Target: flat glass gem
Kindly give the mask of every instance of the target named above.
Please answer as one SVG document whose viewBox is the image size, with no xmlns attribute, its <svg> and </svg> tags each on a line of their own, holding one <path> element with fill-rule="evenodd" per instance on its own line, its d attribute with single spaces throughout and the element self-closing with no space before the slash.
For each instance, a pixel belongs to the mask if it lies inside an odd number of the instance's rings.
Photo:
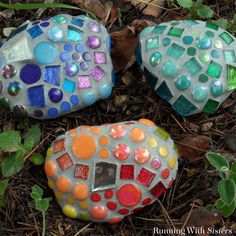
<svg viewBox="0 0 236 236">
<path fill-rule="evenodd" d="M 168 78 L 177 76 L 179 72 L 179 66 L 176 62 L 171 60 L 167 60 L 163 65 L 162 68 L 162 72 L 164 76 L 168 77 Z"/>
<path fill-rule="evenodd" d="M 105 74 L 105 71 L 99 66 L 95 66 L 97 67 L 92 68 L 90 72 L 93 79 L 97 81 L 99 81 L 103 79 Z"/>
<path fill-rule="evenodd" d="M 149 61 L 151 66 L 155 67 L 156 66 L 161 62 L 162 58 L 162 54 L 158 52 L 153 52 L 155 53 L 151 54 Z"/>
<path fill-rule="evenodd" d="M 192 43 L 193 41 L 193 37 L 191 36 L 184 36 L 183 38 L 183 42 L 188 45 Z"/>
<path fill-rule="evenodd" d="M 212 39 L 215 35 L 214 32 L 210 31 L 206 31 L 206 33 L 205 33 L 208 37 L 212 37 Z"/>
<path fill-rule="evenodd" d="M 212 80 L 210 84 L 210 91 L 212 95 L 216 97 L 222 95 L 223 93 L 223 85 L 221 81 L 219 80 Z"/>
<path fill-rule="evenodd" d="M 70 98 L 70 103 L 71 101 L 72 105 L 78 105 L 79 103 L 79 101 L 78 96 L 74 95 L 73 94 Z"/>
<path fill-rule="evenodd" d="M 99 48 L 101 45 L 101 41 L 99 37 L 94 35 L 90 36 L 87 38 L 87 44 L 90 48 L 95 49 Z"/>
<path fill-rule="evenodd" d="M 159 169 L 161 167 L 161 163 L 159 159 L 158 158 L 154 158 L 151 163 L 152 168 L 157 169 Z"/>
<path fill-rule="evenodd" d="M 44 86 L 42 85 L 37 86 L 31 87 L 27 89 L 28 100 L 30 105 L 33 106 L 44 107 L 45 105 L 44 90 Z"/>
<path fill-rule="evenodd" d="M 67 21 L 67 17 L 63 15 L 57 15 L 53 17 L 53 21 L 56 23 L 61 24 L 65 24 Z"/>
<path fill-rule="evenodd" d="M 216 39 L 214 44 L 216 48 L 221 49 L 223 46 L 223 44 L 221 40 L 217 39 Z"/>
<path fill-rule="evenodd" d="M 64 44 L 64 47 L 63 47 L 65 51 L 70 52 L 74 51 L 73 50 L 73 48 L 72 44 L 68 43 Z"/>
<path fill-rule="evenodd" d="M 224 50 L 224 56 L 227 64 L 228 62 L 230 64 L 231 63 L 235 63 L 236 62 L 235 51 L 233 50 Z"/>
<path fill-rule="evenodd" d="M 203 108 L 203 111 L 209 114 L 211 114 L 215 113 L 217 109 L 219 106 L 219 102 L 215 101 L 216 100 L 209 99 Z"/>
<path fill-rule="evenodd" d="M 75 45 L 75 48 L 76 52 L 81 53 L 85 52 L 84 51 L 84 45 L 80 43 L 79 43 Z"/>
<path fill-rule="evenodd" d="M 220 51 L 216 50 L 212 50 L 211 52 L 211 56 L 215 59 L 218 59 L 219 58 L 221 54 Z M 227 60 L 227 59 L 226 58 L 226 60 Z"/>
<path fill-rule="evenodd" d="M 99 90 L 101 94 L 101 98 L 104 99 L 108 98 L 110 95 L 112 91 L 112 87 L 111 86 L 107 84 L 104 84 L 100 86 L 99 89 Z"/>
<path fill-rule="evenodd" d="M 51 83 L 51 84 L 59 86 L 60 84 L 60 80 L 61 72 L 60 67 L 62 66 L 58 65 L 59 66 L 55 65 L 51 65 L 53 66 L 46 66 L 44 69 L 44 81 L 48 82 L 46 83 Z"/>
<path fill-rule="evenodd" d="M 26 64 L 26 65 L 22 67 L 20 74 L 20 79 L 26 84 L 31 84 L 35 83 L 39 81 L 41 77 L 41 70 L 39 66 L 34 64 Z"/>
<path fill-rule="evenodd" d="M 74 27 L 70 26 L 68 26 L 67 37 L 65 38 L 69 41 L 73 41 L 75 42 L 83 40 L 84 36 L 84 33 L 80 30 Z"/>
<path fill-rule="evenodd" d="M 77 62 L 80 62 L 82 60 L 82 56 L 81 55 L 77 53 L 73 53 L 72 55 L 72 59 Z"/>
<path fill-rule="evenodd" d="M 190 56 L 194 56 L 196 53 L 196 49 L 193 47 L 191 47 L 187 49 L 187 54 Z"/>
<path fill-rule="evenodd" d="M 219 78 L 221 74 L 222 70 L 222 66 L 219 64 L 213 61 L 211 61 L 208 67 L 207 74 L 215 78 Z"/>
<path fill-rule="evenodd" d="M 79 70 L 79 68 L 77 64 L 73 62 L 67 62 L 65 66 L 65 71 L 67 75 L 67 76 L 72 77 L 78 74 Z"/>
<path fill-rule="evenodd" d="M 54 42 L 60 42 L 64 39 L 63 30 L 59 27 L 55 26 L 55 27 L 50 28 L 48 32 L 48 36 L 51 41 Z"/>
<path fill-rule="evenodd" d="M 194 88 L 192 92 L 192 96 L 194 101 L 198 102 L 202 102 L 206 100 L 208 96 L 207 89 L 205 87 L 201 86 L 198 86 Z"/>
<path fill-rule="evenodd" d="M 195 57 L 193 57 L 190 59 L 186 62 L 185 62 L 183 66 L 186 71 L 187 71 L 192 75 L 194 75 L 199 72 L 202 68 L 201 64 L 197 61 Z"/>
<path fill-rule="evenodd" d="M 70 56 L 68 52 L 62 52 L 60 55 L 60 60 L 64 62 L 66 62 L 70 60 Z"/>
<path fill-rule="evenodd" d="M 92 57 L 90 53 L 88 52 L 84 52 L 83 55 L 83 59 L 86 61 L 91 61 L 92 59 Z"/>
<path fill-rule="evenodd" d="M 146 148 L 140 147 L 136 149 L 134 155 L 134 157 L 135 161 L 141 164 L 145 163 L 146 162 L 150 159 L 150 153 L 148 149 Z"/>
<path fill-rule="evenodd" d="M 76 83 L 75 82 L 68 79 L 65 79 L 63 83 L 63 87 L 62 85 L 63 90 L 69 93 L 73 93 L 76 87 Z"/>
<path fill-rule="evenodd" d="M 90 92 L 87 92 L 83 94 L 83 102 L 87 105 L 91 105 L 96 102 L 96 97 L 94 93 Z"/>
<path fill-rule="evenodd" d="M 181 37 L 182 34 L 184 30 L 183 28 L 173 27 L 172 26 L 168 33 L 169 36 L 180 37 Z"/>
<path fill-rule="evenodd" d="M 60 107 L 62 111 L 67 113 L 70 112 L 71 108 L 71 106 L 69 102 L 65 101 L 61 103 Z"/>
<path fill-rule="evenodd" d="M 228 89 L 227 87 L 228 91 L 232 90 L 236 88 L 236 67 L 235 67 L 231 65 L 227 65 L 227 73 Z"/>
<path fill-rule="evenodd" d="M 63 93 L 60 89 L 54 88 L 53 88 L 49 90 L 48 95 L 50 99 L 53 103 L 57 103 L 61 101 L 63 97 Z"/>
<path fill-rule="evenodd" d="M 117 144 L 113 150 L 113 154 L 116 159 L 117 157 L 117 159 L 122 161 L 127 159 L 128 158 L 130 154 L 130 150 L 129 146 L 128 146 L 125 144 Z"/>
<path fill-rule="evenodd" d="M 80 75 L 82 76 L 78 76 L 78 88 L 83 89 L 87 88 L 91 88 L 92 86 L 92 85 L 91 81 L 90 76 L 84 75 Z"/>
<path fill-rule="evenodd" d="M 34 51 L 35 60 L 40 64 L 48 64 L 52 63 L 57 59 L 58 53 L 58 49 L 55 45 L 48 41 L 41 41 L 35 46 Z"/>
<path fill-rule="evenodd" d="M 211 47 L 212 43 L 210 38 L 206 36 L 201 36 L 197 38 L 196 41 L 197 47 L 201 49 L 207 49 Z"/>
<path fill-rule="evenodd" d="M 168 49 L 166 53 L 166 55 L 172 56 L 173 58 L 178 59 L 179 59 L 182 54 L 183 54 L 185 50 L 186 49 L 182 47 L 175 43 L 173 43 Z"/>
<path fill-rule="evenodd" d="M 162 40 L 162 44 L 164 47 L 169 45 L 171 42 L 170 38 L 165 38 L 163 39 Z"/>
<path fill-rule="evenodd" d="M 199 82 L 204 83 L 208 82 L 209 79 L 207 75 L 203 74 L 200 74 L 199 77 Z"/>
<path fill-rule="evenodd" d="M 155 38 L 148 39 L 146 42 L 146 51 L 147 51 L 158 48 L 159 46 L 159 37 L 153 37 Z"/>
<path fill-rule="evenodd" d="M 83 62 L 80 63 L 80 67 L 82 71 L 84 71 L 88 70 L 89 67 L 87 63 L 83 61 Z"/>
<path fill-rule="evenodd" d="M 226 32 L 224 32 L 219 35 L 224 41 L 226 43 L 229 45 L 230 44 L 235 40 L 225 31 Z"/>
<path fill-rule="evenodd" d="M 98 33 L 102 30 L 101 29 L 100 25 L 93 21 L 92 21 L 88 23 L 88 26 L 92 32 Z"/>
<path fill-rule="evenodd" d="M 185 75 L 182 75 L 178 76 L 175 80 L 175 84 L 176 88 L 182 91 L 182 90 L 186 90 L 191 84 L 191 78 L 189 76 Z"/>
<path fill-rule="evenodd" d="M 7 88 L 8 92 L 11 96 L 15 96 L 18 95 L 22 87 L 20 83 L 16 81 L 11 82 L 9 83 Z"/>
<path fill-rule="evenodd" d="M 210 59 L 210 55 L 206 52 L 201 52 L 199 55 L 199 60 L 204 63 L 209 61 Z"/>
<path fill-rule="evenodd" d="M 1 69 L 1 74 L 5 79 L 9 79 L 15 76 L 17 72 L 16 68 L 12 65 L 10 64 L 6 65 Z"/>
</svg>

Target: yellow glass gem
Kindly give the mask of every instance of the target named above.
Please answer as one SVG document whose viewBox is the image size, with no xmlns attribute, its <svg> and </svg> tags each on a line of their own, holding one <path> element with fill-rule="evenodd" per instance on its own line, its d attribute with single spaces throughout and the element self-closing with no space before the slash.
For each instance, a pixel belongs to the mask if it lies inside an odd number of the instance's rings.
<svg viewBox="0 0 236 236">
<path fill-rule="evenodd" d="M 64 198 L 62 193 L 58 191 L 59 192 L 55 192 L 55 196 L 58 201 L 60 201 L 64 199 Z"/>
<path fill-rule="evenodd" d="M 50 149 L 49 147 L 46 154 L 47 158 L 50 158 L 53 154 L 53 150 L 51 146 Z"/>
<path fill-rule="evenodd" d="M 66 205 L 62 210 L 65 215 L 71 218 L 77 218 L 77 212 L 75 208 L 76 207 L 74 207 L 70 205 Z"/>
<path fill-rule="evenodd" d="M 51 188 L 52 190 L 56 187 L 55 186 L 54 182 L 49 180 L 48 183 L 49 188 Z"/>
<path fill-rule="evenodd" d="M 80 216 L 79 216 L 82 220 L 87 221 L 91 220 L 90 219 L 90 216 L 86 214 L 80 214 Z"/>
<path fill-rule="evenodd" d="M 69 196 L 66 198 L 66 202 L 73 205 L 75 202 L 75 198 L 74 200 L 73 196 Z"/>
<path fill-rule="evenodd" d="M 168 164 L 171 169 L 175 168 L 176 164 L 176 158 L 172 157 L 171 156 L 168 160 Z"/>
<path fill-rule="evenodd" d="M 169 152 L 167 148 L 163 146 L 160 146 L 159 149 L 159 153 L 161 157 L 167 157 Z"/>
<path fill-rule="evenodd" d="M 148 142 L 148 146 L 152 148 L 155 148 L 157 145 L 157 140 L 154 138 L 149 138 Z"/>
<path fill-rule="evenodd" d="M 87 210 L 89 207 L 89 205 L 87 201 L 81 201 L 79 204 L 80 208 L 84 210 Z"/>
</svg>

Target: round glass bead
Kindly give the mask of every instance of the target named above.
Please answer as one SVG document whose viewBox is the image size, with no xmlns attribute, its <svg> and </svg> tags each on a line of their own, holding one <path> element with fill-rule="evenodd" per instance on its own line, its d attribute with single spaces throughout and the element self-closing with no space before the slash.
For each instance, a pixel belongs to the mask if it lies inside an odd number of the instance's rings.
<svg viewBox="0 0 236 236">
<path fill-rule="evenodd" d="M 63 24 L 67 22 L 67 17 L 63 15 L 56 15 L 58 16 L 54 16 L 53 19 L 54 22 L 59 24 Z"/>
<path fill-rule="evenodd" d="M 9 65 L 6 65 L 2 68 L 1 73 L 4 78 L 7 79 L 11 78 L 15 76 L 17 72 L 16 68 L 12 65 L 11 64 L 7 64 Z"/>
<path fill-rule="evenodd" d="M 70 63 L 66 63 L 65 70 L 65 71 L 67 75 L 67 76 L 72 77 L 78 74 L 79 70 L 79 68 L 77 64 L 73 62 L 68 62 Z"/>
<path fill-rule="evenodd" d="M 220 55 L 220 51 L 214 50 L 211 51 L 211 56 L 216 59 L 218 59 L 219 58 L 221 54 Z"/>
<path fill-rule="evenodd" d="M 89 52 L 84 52 L 83 55 L 83 59 L 86 61 L 91 61 L 92 59 L 92 58 Z"/>
<path fill-rule="evenodd" d="M 196 49 L 193 47 L 191 47 L 187 49 L 187 54 L 190 56 L 194 56 L 196 53 Z"/>
<path fill-rule="evenodd" d="M 207 49 L 211 47 L 212 43 L 211 39 L 209 37 L 205 36 L 201 36 L 197 38 L 196 41 L 197 47 L 201 49 Z"/>
<path fill-rule="evenodd" d="M 72 59 L 77 62 L 81 61 L 82 60 L 82 56 L 81 55 L 77 53 L 73 53 L 72 55 Z"/>
<path fill-rule="evenodd" d="M 175 85 L 177 89 L 182 90 L 186 90 L 191 84 L 191 78 L 189 76 L 185 75 L 182 75 L 178 76 L 175 80 Z"/>
<path fill-rule="evenodd" d="M 78 53 L 82 53 L 84 50 L 84 45 L 79 43 L 77 45 L 76 43 L 75 49 Z"/>
<path fill-rule="evenodd" d="M 12 81 L 14 82 L 10 82 L 7 88 L 8 92 L 11 96 L 15 96 L 18 95 L 22 87 L 20 83 L 16 81 Z"/>
<path fill-rule="evenodd" d="M 162 59 L 162 54 L 158 52 L 154 52 L 150 57 L 149 61 L 152 67 L 153 66 L 154 67 L 160 63 Z"/>
<path fill-rule="evenodd" d="M 223 46 L 222 41 L 218 39 L 216 39 L 215 42 L 215 47 L 219 49 L 221 49 Z"/>
<path fill-rule="evenodd" d="M 81 62 L 80 65 L 81 70 L 84 71 L 88 70 L 89 67 L 87 63 L 85 62 Z"/>
<path fill-rule="evenodd" d="M 204 62 L 208 62 L 210 59 L 210 57 L 208 53 L 206 52 L 201 52 L 199 55 L 199 60 L 204 63 Z"/>
<path fill-rule="evenodd" d="M 162 71 L 163 75 L 169 78 L 170 77 L 174 77 L 178 75 L 179 71 L 179 65 L 175 62 L 171 60 L 167 60 L 163 65 L 162 67 Z"/>
<path fill-rule="evenodd" d="M 171 42 L 172 41 L 168 38 L 164 38 L 162 41 L 162 45 L 164 46 L 168 46 Z"/>
<path fill-rule="evenodd" d="M 184 36 L 183 38 L 183 42 L 188 45 L 192 43 L 193 41 L 193 37 L 191 36 Z"/>
<path fill-rule="evenodd" d="M 62 29 L 56 26 L 51 28 L 50 28 L 48 32 L 48 36 L 51 41 L 56 42 L 61 42 L 63 39 L 64 38 L 63 31 Z"/>
<path fill-rule="evenodd" d="M 61 101 L 63 97 L 63 93 L 60 89 L 54 88 L 53 88 L 49 90 L 48 95 L 51 101 L 55 103 L 57 103 Z"/>
<path fill-rule="evenodd" d="M 206 83 L 208 80 L 209 79 L 207 75 L 203 74 L 200 74 L 199 77 L 199 82 L 204 83 Z"/>
<path fill-rule="evenodd" d="M 212 95 L 216 97 L 222 95 L 223 93 L 223 85 L 221 81 L 219 80 L 213 80 L 212 82 L 211 80 L 210 87 L 210 91 Z"/>
<path fill-rule="evenodd" d="M 213 38 L 215 36 L 213 32 L 211 31 L 206 31 L 206 33 L 205 33 L 208 37 L 212 37 Z"/>
<path fill-rule="evenodd" d="M 90 48 L 95 49 L 99 48 L 101 44 L 101 41 L 99 37 L 94 35 L 90 36 L 87 38 L 87 44 Z"/>
<path fill-rule="evenodd" d="M 88 26 L 92 32 L 94 32 L 98 33 L 102 30 L 101 29 L 100 25 L 93 21 L 92 21 L 88 23 Z"/>
<path fill-rule="evenodd" d="M 70 58 L 68 52 L 62 52 L 60 55 L 60 60 L 64 62 L 69 61 Z"/>
<path fill-rule="evenodd" d="M 194 101 L 198 102 L 202 102 L 206 100 L 208 96 L 207 89 L 203 86 L 199 86 L 195 88 L 194 88 L 192 92 L 192 96 L 194 100 Z"/>
<path fill-rule="evenodd" d="M 71 44 L 67 43 L 68 44 L 64 44 L 64 50 L 68 52 L 74 51 L 73 50 L 73 46 Z"/>
</svg>

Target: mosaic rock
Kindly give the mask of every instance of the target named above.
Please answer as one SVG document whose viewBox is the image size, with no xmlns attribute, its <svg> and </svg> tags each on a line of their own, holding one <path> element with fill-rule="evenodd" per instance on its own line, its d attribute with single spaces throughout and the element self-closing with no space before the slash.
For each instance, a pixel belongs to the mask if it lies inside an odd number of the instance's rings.
<svg viewBox="0 0 236 236">
<path fill-rule="evenodd" d="M 161 98 L 169 102 L 177 113 L 183 116 L 187 116 L 193 114 L 203 111 L 210 114 L 214 113 L 220 105 L 236 88 L 236 56 L 235 54 L 236 42 L 234 37 L 226 31 L 211 23 L 194 20 L 185 20 L 181 21 L 176 21 L 166 22 L 153 27 L 147 27 L 141 32 L 139 44 L 136 50 L 136 58 L 138 63 L 144 72 L 147 80 Z"/>
<path fill-rule="evenodd" d="M 156 126 L 152 121 L 145 119 L 141 119 L 137 121 L 124 122 L 113 124 L 107 124 L 99 126 L 83 126 L 73 129 L 58 137 L 52 144 L 48 150 L 45 165 L 45 171 L 48 178 L 48 185 L 54 192 L 55 196 L 65 215 L 72 218 L 102 222 L 116 223 L 122 220 L 126 216 L 131 214 L 152 203 L 171 186 L 176 176 L 177 170 L 178 153 L 174 143 L 166 131 Z"/>
<path fill-rule="evenodd" d="M 92 104 L 101 99 L 106 99 L 110 94 L 113 86 L 114 78 L 111 59 L 109 54 L 110 50 L 110 37 L 105 27 L 89 17 L 82 15 L 74 17 L 69 15 L 63 14 L 46 19 L 34 22 L 27 21 L 12 33 L 0 49 L 0 106 L 12 111 L 17 116 L 28 116 L 40 119 L 54 118 L 83 108 Z"/>
</svg>

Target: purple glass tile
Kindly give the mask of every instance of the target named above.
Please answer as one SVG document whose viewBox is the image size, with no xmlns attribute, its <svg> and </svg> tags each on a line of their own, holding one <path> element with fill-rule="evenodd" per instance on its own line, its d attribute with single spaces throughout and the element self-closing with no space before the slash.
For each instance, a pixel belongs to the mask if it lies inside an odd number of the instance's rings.
<svg viewBox="0 0 236 236">
<path fill-rule="evenodd" d="M 106 54 L 103 52 L 94 52 L 94 62 L 97 64 L 105 64 L 106 62 Z"/>
<path fill-rule="evenodd" d="M 99 81 L 102 79 L 103 79 L 104 75 L 105 75 L 105 71 L 99 66 L 97 66 L 92 69 L 91 70 L 91 74 L 94 80 Z"/>
<path fill-rule="evenodd" d="M 90 76 L 86 75 L 82 75 L 78 77 L 78 88 L 84 89 L 85 88 L 91 88 L 92 86 L 92 85 L 91 81 Z"/>
</svg>

